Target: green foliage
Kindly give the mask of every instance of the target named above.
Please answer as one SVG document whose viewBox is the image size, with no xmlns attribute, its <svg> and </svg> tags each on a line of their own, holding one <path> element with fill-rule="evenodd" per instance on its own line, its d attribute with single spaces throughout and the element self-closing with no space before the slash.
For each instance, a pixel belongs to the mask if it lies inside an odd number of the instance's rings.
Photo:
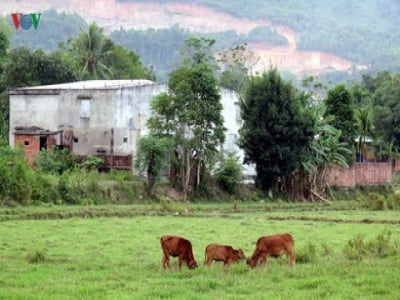
<svg viewBox="0 0 400 300">
<path fill-rule="evenodd" d="M 326 108 L 325 117 L 330 116 L 334 116 L 330 123 L 334 127 L 342 132 L 342 134 L 339 141 L 347 144 L 350 149 L 354 144 L 357 132 L 356 131 L 357 126 L 356 121 L 352 96 L 350 92 L 345 85 L 341 84 L 328 91 L 326 102 Z M 351 159 L 351 157 L 348 157 L 348 163 Z"/>
<path fill-rule="evenodd" d="M 385 210 L 395 210 L 400 209 L 400 198 L 399 193 L 395 191 L 394 193 L 391 193 L 387 195 L 379 193 L 373 192 L 369 193 L 367 196 L 363 197 L 360 198 L 360 204 L 362 208 L 367 209 L 374 211 Z"/>
<path fill-rule="evenodd" d="M 150 197 L 155 197 L 155 193 L 154 186 L 156 182 L 159 178 L 161 169 L 168 165 L 168 155 L 171 150 L 173 142 L 170 138 L 160 138 L 153 135 L 144 136 L 139 140 L 137 152 L 137 157 L 135 165 L 139 172 L 146 171 L 147 179 L 147 187 L 146 189 Z"/>
<path fill-rule="evenodd" d="M 104 167 L 104 163 L 103 159 L 100 158 L 95 156 L 88 156 L 80 165 L 80 167 L 87 171 L 92 171 L 96 170 L 98 171 L 102 168 Z"/>
<path fill-rule="evenodd" d="M 76 78 L 73 72 L 73 66 L 57 53 L 47 54 L 40 50 L 33 51 L 21 46 L 11 49 L 7 59 L 3 67 L 3 73 L 1 76 L 1 85 L 9 89 L 19 87 L 67 82 L 75 81 Z"/>
<path fill-rule="evenodd" d="M 394 256 L 398 254 L 400 250 L 398 242 L 392 242 L 392 234 L 390 230 L 385 230 L 372 239 L 367 241 L 360 235 L 348 241 L 343 250 L 346 257 L 352 260 L 362 260 L 369 256 L 381 257 Z"/>
<path fill-rule="evenodd" d="M 357 235 L 357 236 L 349 240 L 343 249 L 343 252 L 345 256 L 349 259 L 354 260 L 362 260 L 362 258 L 366 255 L 367 251 L 366 246 L 364 239 L 361 235 Z"/>
<path fill-rule="evenodd" d="M 51 150 L 41 150 L 39 154 L 36 159 L 36 165 L 39 170 L 46 173 L 50 173 L 61 174 L 66 171 L 74 169 L 78 164 L 78 158 L 68 152 L 68 150 L 49 149 Z M 88 164 L 91 164 L 91 160 L 95 164 L 94 159 L 90 159 Z M 98 163 L 98 160 L 95 161 Z"/>
<path fill-rule="evenodd" d="M 241 162 L 239 156 L 235 155 L 235 153 L 227 153 L 227 157 L 224 157 L 219 168 L 217 170 L 215 176 L 218 183 L 222 188 L 224 190 L 230 194 L 235 194 L 236 190 L 240 185 L 242 180 L 243 167 Z"/>
<path fill-rule="evenodd" d="M 245 163 L 255 163 L 257 174 L 256 182 L 260 188 L 266 191 L 277 184 L 278 178 L 292 173 L 300 167 L 302 157 L 306 152 L 313 139 L 313 119 L 302 107 L 299 95 L 291 83 L 283 80 L 276 70 L 271 70 L 261 76 L 253 77 L 241 103 L 241 113 L 243 124 L 240 130 L 240 147 L 244 149 L 245 155 Z"/>
<path fill-rule="evenodd" d="M 298 249 L 297 248 L 295 253 L 296 263 L 301 263 L 299 264 L 306 263 L 314 263 L 318 258 L 317 248 L 316 245 L 311 242 L 307 242 L 305 246 L 302 248 Z"/>
<path fill-rule="evenodd" d="M 215 41 L 206 38 L 198 39 L 192 38 L 186 41 L 186 48 L 182 51 L 187 55 L 182 66 L 172 72 L 169 82 L 169 95 L 163 94 L 155 98 L 151 105 L 153 115 L 147 122 L 152 134 L 158 136 L 168 136 L 172 138 L 174 150 L 171 155 L 172 171 L 177 173 L 177 180 L 184 191 L 184 198 L 186 198 L 189 191 L 190 178 L 193 170 L 195 170 L 195 187 L 198 188 L 201 180 L 207 172 L 207 164 L 215 157 L 219 147 L 224 142 L 224 134 L 223 119 L 221 115 L 222 107 L 216 79 L 213 74 L 211 64 L 213 60 L 210 56 L 210 48 Z"/>
</svg>

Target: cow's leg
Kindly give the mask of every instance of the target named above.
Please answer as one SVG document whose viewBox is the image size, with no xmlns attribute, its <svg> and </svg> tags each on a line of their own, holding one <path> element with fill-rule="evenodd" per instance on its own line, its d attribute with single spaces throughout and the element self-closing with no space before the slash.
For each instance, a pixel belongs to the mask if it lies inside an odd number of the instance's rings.
<svg viewBox="0 0 400 300">
<path fill-rule="evenodd" d="M 224 262 L 224 267 L 225 265 L 226 269 L 229 269 L 230 266 L 233 261 L 232 259 L 226 259 Z"/>
<path fill-rule="evenodd" d="M 166 267 L 166 265 L 171 272 L 171 268 L 169 259 L 169 255 L 164 255 L 162 261 L 162 266 L 164 271 Z"/>
<path fill-rule="evenodd" d="M 289 251 L 287 254 L 289 260 L 289 264 L 293 267 L 295 267 L 295 258 L 292 251 Z"/>
<path fill-rule="evenodd" d="M 213 261 L 210 257 L 207 257 L 205 264 L 205 265 L 210 266 L 211 266 L 211 265 Z"/>
<path fill-rule="evenodd" d="M 266 252 L 264 252 L 262 253 L 260 259 L 261 257 L 261 264 L 265 267 L 267 263 L 267 258 L 268 256 Z"/>
<path fill-rule="evenodd" d="M 183 260 L 179 255 L 178 266 L 179 272 L 181 270 L 182 262 Z"/>
</svg>

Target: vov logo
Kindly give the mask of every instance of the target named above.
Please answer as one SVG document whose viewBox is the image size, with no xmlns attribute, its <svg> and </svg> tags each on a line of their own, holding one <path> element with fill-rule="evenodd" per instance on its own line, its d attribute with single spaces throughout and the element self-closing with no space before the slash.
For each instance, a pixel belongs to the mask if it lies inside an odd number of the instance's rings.
<svg viewBox="0 0 400 300">
<path fill-rule="evenodd" d="M 39 24 L 40 19 L 41 15 L 40 13 L 32 13 L 28 14 L 16 13 L 11 13 L 11 17 L 14 24 L 15 29 L 19 30 L 19 26 L 20 27 L 25 30 L 29 30 L 32 26 L 36 30 Z"/>
</svg>

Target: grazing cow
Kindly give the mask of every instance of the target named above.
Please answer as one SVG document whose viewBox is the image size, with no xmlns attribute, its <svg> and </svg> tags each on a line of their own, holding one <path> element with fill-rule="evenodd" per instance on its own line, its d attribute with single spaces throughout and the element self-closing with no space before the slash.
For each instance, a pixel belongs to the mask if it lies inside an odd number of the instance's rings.
<svg viewBox="0 0 400 300">
<path fill-rule="evenodd" d="M 194 258 L 192 250 L 192 245 L 190 241 L 181 237 L 168 235 L 160 237 L 160 240 L 163 252 L 162 265 L 164 271 L 167 265 L 170 271 L 171 269 L 169 261 L 169 256 L 177 257 L 178 255 L 179 261 L 179 271 L 181 268 L 182 262 L 186 262 L 189 269 L 197 268 L 197 263 Z"/>
<path fill-rule="evenodd" d="M 254 267 L 261 261 L 262 264 L 266 265 L 268 256 L 278 257 L 284 253 L 287 255 L 289 262 L 293 267 L 295 266 L 294 247 L 294 242 L 293 238 L 290 234 L 286 233 L 287 234 L 280 234 L 267 236 L 263 236 L 258 239 L 255 250 L 252 256 L 247 260 L 247 264 L 252 267 Z"/>
<path fill-rule="evenodd" d="M 206 247 L 205 252 L 205 258 L 204 265 L 208 265 L 209 266 L 211 265 L 213 260 L 218 261 L 223 261 L 225 266 L 229 269 L 230 264 L 245 258 L 244 252 L 241 249 L 237 250 L 233 249 L 231 246 L 225 245 L 214 244 L 210 244 Z"/>
</svg>

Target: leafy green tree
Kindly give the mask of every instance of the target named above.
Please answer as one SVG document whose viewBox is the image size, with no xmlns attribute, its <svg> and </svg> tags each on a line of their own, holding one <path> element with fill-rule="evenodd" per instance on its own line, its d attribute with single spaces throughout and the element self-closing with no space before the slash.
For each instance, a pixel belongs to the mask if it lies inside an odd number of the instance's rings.
<svg viewBox="0 0 400 300">
<path fill-rule="evenodd" d="M 400 149 L 400 74 L 395 74 L 377 83 L 377 87 L 373 95 L 375 104 L 374 109 L 375 112 L 374 117 L 374 122 L 377 135 L 382 137 L 387 144 L 393 144 L 394 148 Z"/>
<path fill-rule="evenodd" d="M 241 113 L 243 124 L 239 132 L 240 136 L 239 144 L 245 153 L 244 163 L 254 163 L 257 174 L 256 183 L 262 190 L 267 191 L 277 185 L 279 177 L 286 176 L 299 169 L 302 158 L 312 141 L 314 133 L 313 126 L 314 121 L 302 106 L 301 96 L 291 83 L 283 80 L 276 69 L 267 72 L 260 76 L 252 77 L 247 90 L 241 103 Z"/>
<path fill-rule="evenodd" d="M 4 65 L 1 81 L 2 85 L 9 89 L 19 87 L 38 85 L 43 85 L 56 83 L 69 82 L 77 80 L 73 71 L 73 67 L 69 62 L 64 60 L 58 53 L 48 54 L 45 53 L 41 50 L 32 51 L 24 47 L 16 47 L 11 50 Z"/>
<path fill-rule="evenodd" d="M 334 127 L 342 132 L 342 134 L 340 138 L 340 142 L 346 143 L 350 149 L 355 148 L 353 147 L 357 134 L 357 123 L 355 115 L 355 110 L 352 96 L 349 90 L 342 83 L 333 88 L 329 90 L 327 95 L 326 104 L 327 108 L 325 113 L 325 117 L 330 115 L 334 117 L 330 123 Z M 349 163 L 352 159 L 352 156 L 350 154 L 348 160 Z"/>
<path fill-rule="evenodd" d="M 108 56 L 104 59 L 104 63 L 108 68 L 110 72 L 110 76 L 114 79 L 146 79 L 155 80 L 154 74 L 144 66 L 140 60 L 140 57 L 135 53 L 126 49 L 119 45 L 114 44 L 112 50 Z"/>
<path fill-rule="evenodd" d="M 146 170 L 147 180 L 146 191 L 151 198 L 155 198 L 156 195 L 155 190 L 155 184 L 159 178 L 161 169 L 167 166 L 168 162 L 168 155 L 172 146 L 172 141 L 168 138 L 162 138 L 151 135 L 142 137 L 139 141 L 138 145 L 137 158 L 135 164 L 136 168 L 141 172 Z"/>
<path fill-rule="evenodd" d="M 188 53 L 184 65 L 172 72 L 169 82 L 169 94 L 157 97 L 152 104 L 153 114 L 148 123 L 153 133 L 157 135 L 170 135 L 174 140 L 174 151 L 171 159 L 177 169 L 177 176 L 183 191 L 185 202 L 192 186 L 199 187 L 200 181 L 207 169 L 207 164 L 217 152 L 219 147 L 224 142 L 224 134 L 223 119 L 221 115 L 222 107 L 216 79 L 213 74 L 209 61 L 208 50 L 203 52 L 203 48 L 211 47 L 213 42 L 206 39 L 189 39 L 186 44 L 185 53 Z"/>
<path fill-rule="evenodd" d="M 4 137 L 8 137 L 9 105 L 7 91 L 13 88 L 19 87 L 49 84 L 76 81 L 74 73 L 73 65 L 70 61 L 66 59 L 58 52 L 47 54 L 41 50 L 32 51 L 24 47 L 17 47 L 10 50 L 2 66 L 2 73 L 0 79 L 0 85 L 2 92 L 0 95 L 0 113 L 2 116 L 0 123 L 0 134 Z"/>
<path fill-rule="evenodd" d="M 328 167 L 335 166 L 347 166 L 346 157 L 350 152 L 346 144 L 339 141 L 342 132 L 329 124 L 333 117 L 323 118 L 326 110 L 324 103 L 318 103 L 307 108 L 313 120 L 315 120 L 314 127 L 315 136 L 301 160 L 301 167 L 295 172 L 283 178 L 281 188 L 285 195 L 289 198 L 294 200 L 311 201 L 327 201 L 328 195 L 328 188 L 327 175 Z"/>
</svg>

